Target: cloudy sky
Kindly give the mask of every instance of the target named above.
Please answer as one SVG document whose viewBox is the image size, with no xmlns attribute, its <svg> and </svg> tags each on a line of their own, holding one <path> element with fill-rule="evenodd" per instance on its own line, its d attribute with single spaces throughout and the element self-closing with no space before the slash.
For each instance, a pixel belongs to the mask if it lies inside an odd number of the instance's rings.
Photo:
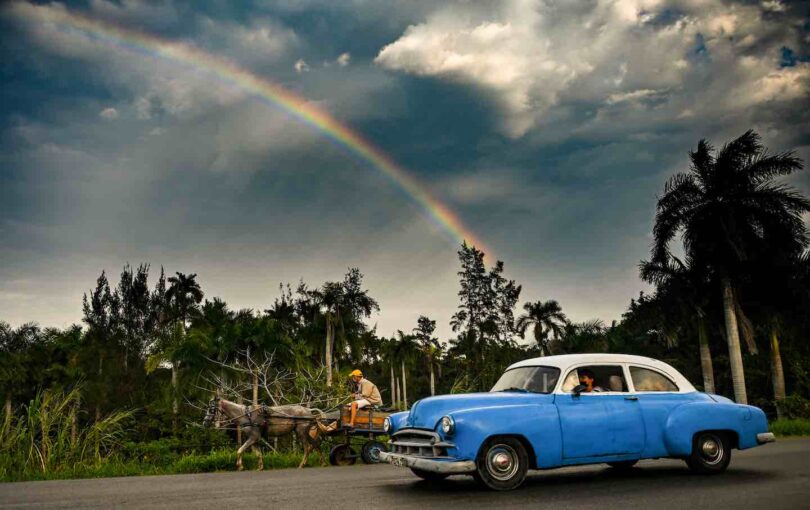
<svg viewBox="0 0 810 510">
<path fill-rule="evenodd" d="M 506 263 L 508 276 L 524 285 L 522 300 L 557 299 L 571 318 L 615 320 L 645 285 L 637 278 L 637 263 L 648 255 L 656 196 L 671 173 L 686 168 L 687 152 L 702 137 L 719 144 L 753 127 L 773 150 L 795 149 L 810 161 L 810 28 L 807 2 L 698 0 L 479 1 L 287 0 L 238 2 L 204 1 L 91 0 L 77 3 L 5 2 L 0 7 L 0 321 L 62 326 L 81 320 L 80 299 L 103 268 L 116 277 L 124 263 L 150 262 L 155 268 L 196 273 L 208 297 L 220 296 L 234 307 L 262 309 L 274 300 L 279 282 L 337 280 L 349 266 L 359 266 L 382 309 L 371 321 L 382 335 L 413 328 L 420 313 L 437 319 L 441 336 L 450 336 L 448 322 L 457 304 L 457 244 L 415 201 L 386 176 L 330 142 L 325 134 L 199 66 L 188 65 L 57 22 L 76 14 L 210 54 L 296 93 L 358 132 L 405 169 Z M 810 173 L 804 172 L 791 182 L 810 193 Z"/>
</svg>

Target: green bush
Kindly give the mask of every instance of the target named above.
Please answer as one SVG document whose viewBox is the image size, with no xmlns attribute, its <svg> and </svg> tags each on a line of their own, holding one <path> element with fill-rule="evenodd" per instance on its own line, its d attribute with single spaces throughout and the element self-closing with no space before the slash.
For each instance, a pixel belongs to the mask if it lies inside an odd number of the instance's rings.
<svg viewBox="0 0 810 510">
<path fill-rule="evenodd" d="M 776 401 L 776 406 L 779 411 L 781 417 L 785 419 L 810 419 L 810 400 L 807 399 L 797 394 L 795 394 Z"/>
<path fill-rule="evenodd" d="M 810 419 L 779 419 L 770 423 L 770 431 L 779 436 L 810 436 Z"/>
</svg>

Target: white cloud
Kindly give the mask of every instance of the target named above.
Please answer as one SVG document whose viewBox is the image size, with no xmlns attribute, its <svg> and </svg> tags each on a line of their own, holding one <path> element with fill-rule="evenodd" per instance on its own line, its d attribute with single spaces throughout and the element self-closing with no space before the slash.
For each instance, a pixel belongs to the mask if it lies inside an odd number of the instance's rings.
<svg viewBox="0 0 810 510">
<path fill-rule="evenodd" d="M 347 52 L 343 52 L 336 60 L 337 64 L 342 67 L 345 67 L 349 65 L 351 60 L 351 55 Z"/>
<path fill-rule="evenodd" d="M 99 116 L 107 120 L 111 120 L 116 119 L 120 116 L 116 109 L 112 107 L 108 107 L 103 110 L 99 113 Z"/>
<path fill-rule="evenodd" d="M 684 110 L 683 102 L 705 103 L 711 114 L 737 107 L 742 101 L 752 105 L 768 100 L 792 100 L 807 93 L 810 70 L 800 66 L 790 71 L 777 69 L 782 46 L 797 47 L 800 37 L 784 19 L 765 19 L 758 5 L 740 5 L 718 0 L 650 0 L 602 1 L 589 3 L 512 0 L 489 4 L 458 2 L 439 8 L 422 23 L 409 26 L 399 39 L 383 47 L 374 61 L 388 69 L 470 85 L 491 94 L 499 108 L 504 132 L 518 138 L 555 115 L 551 110 L 583 104 L 625 104 L 637 109 L 655 90 L 656 101 L 647 101 L 649 109 L 657 109 L 656 119 L 673 119 Z M 765 7 L 774 11 L 774 2 Z"/>
<path fill-rule="evenodd" d="M 298 59 L 293 66 L 296 72 L 299 73 L 308 72 L 310 69 L 309 65 L 302 59 Z"/>
</svg>

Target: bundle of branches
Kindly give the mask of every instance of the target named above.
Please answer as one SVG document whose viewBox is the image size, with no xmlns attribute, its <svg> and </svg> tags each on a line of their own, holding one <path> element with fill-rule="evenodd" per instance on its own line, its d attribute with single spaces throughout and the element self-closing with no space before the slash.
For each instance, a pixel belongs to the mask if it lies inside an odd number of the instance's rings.
<svg viewBox="0 0 810 510">
<path fill-rule="evenodd" d="M 273 352 L 253 355 L 248 351 L 241 351 L 234 361 L 226 363 L 210 360 L 221 368 L 218 373 L 212 372 L 205 379 L 220 397 L 253 405 L 263 404 L 272 406 L 291 405 L 300 405 L 323 412 L 336 410 L 351 400 L 349 387 L 340 385 L 326 386 L 326 368 L 322 366 L 311 368 L 301 368 L 295 372 L 279 364 Z"/>
</svg>

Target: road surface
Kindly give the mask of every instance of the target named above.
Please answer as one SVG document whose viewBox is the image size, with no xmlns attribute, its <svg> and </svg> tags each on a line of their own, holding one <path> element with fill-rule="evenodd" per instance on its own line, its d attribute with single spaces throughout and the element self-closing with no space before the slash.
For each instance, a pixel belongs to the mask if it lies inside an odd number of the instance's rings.
<svg viewBox="0 0 810 510">
<path fill-rule="evenodd" d="M 510 493 L 495 493 L 480 490 L 469 477 L 455 477 L 440 485 L 431 485 L 413 476 L 410 471 L 385 465 L 250 472 L 11 483 L 0 485 L 0 508 L 213 508 L 217 509 L 300 508 L 329 510 L 343 508 L 466 508 L 518 507 L 601 510 L 612 508 L 655 510 L 670 508 L 766 508 L 770 510 L 810 508 L 810 439 L 783 439 L 776 443 L 741 452 L 735 450 L 729 470 L 720 476 L 691 475 L 681 460 L 642 461 L 629 473 L 619 473 L 603 465 L 530 472 L 524 487 Z"/>
</svg>

